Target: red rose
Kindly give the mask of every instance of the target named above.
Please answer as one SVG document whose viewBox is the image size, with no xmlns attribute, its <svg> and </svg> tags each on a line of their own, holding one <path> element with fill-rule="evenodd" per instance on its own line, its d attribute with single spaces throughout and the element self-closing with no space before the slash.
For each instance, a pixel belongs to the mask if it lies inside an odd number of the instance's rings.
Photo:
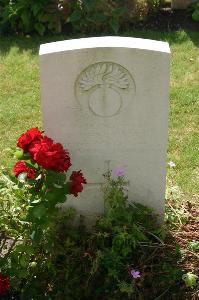
<svg viewBox="0 0 199 300">
<path fill-rule="evenodd" d="M 7 276 L 5 276 L 0 273 L 0 295 L 4 295 L 6 292 L 10 287 L 10 278 Z"/>
<path fill-rule="evenodd" d="M 25 151 L 28 151 L 28 149 L 30 145 L 33 141 L 37 141 L 42 139 L 43 137 L 42 132 L 39 131 L 38 128 L 31 128 L 21 135 L 17 141 L 17 146 L 21 148 Z"/>
<path fill-rule="evenodd" d="M 78 195 L 78 193 L 82 192 L 83 188 L 83 184 L 86 184 L 87 183 L 85 177 L 84 179 L 82 172 L 81 174 L 81 170 L 79 171 L 73 171 L 70 177 L 71 182 L 70 187 L 70 193 L 74 195 L 76 198 Z"/>
<path fill-rule="evenodd" d="M 36 170 L 32 168 L 28 168 L 27 166 L 26 170 L 27 174 L 27 178 L 32 179 L 34 179 L 36 174 Z"/>
<path fill-rule="evenodd" d="M 22 160 L 21 160 L 17 162 L 16 163 L 13 168 L 13 171 L 16 177 L 21 173 L 24 172 L 28 173 L 27 174 L 27 178 L 32 179 L 35 177 L 36 171 L 35 169 L 27 167 L 25 162 Z"/>
<path fill-rule="evenodd" d="M 59 172 L 63 172 L 68 170 L 71 165 L 70 159 L 68 151 L 64 149 L 62 145 L 59 143 L 54 143 L 52 139 L 51 139 L 46 136 L 41 140 L 33 143 L 29 146 L 29 151 L 33 159 L 34 160 L 45 169 L 51 169 Z"/>
</svg>

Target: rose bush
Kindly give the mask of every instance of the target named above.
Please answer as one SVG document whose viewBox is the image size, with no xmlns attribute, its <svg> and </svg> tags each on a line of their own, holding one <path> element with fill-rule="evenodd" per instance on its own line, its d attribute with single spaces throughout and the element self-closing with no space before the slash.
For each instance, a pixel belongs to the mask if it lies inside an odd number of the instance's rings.
<svg viewBox="0 0 199 300">
<path fill-rule="evenodd" d="M 16 152 L 16 156 L 19 158 L 24 158 L 24 160 L 20 160 L 15 164 L 13 168 L 13 172 L 17 178 L 22 172 L 27 179 L 34 179 L 36 175 L 42 175 L 40 178 L 44 179 L 48 174 L 47 170 L 50 170 L 58 172 L 66 172 L 71 167 L 71 163 L 69 154 L 68 150 L 64 149 L 60 143 L 56 143 L 37 128 L 31 128 L 24 133 L 18 138 L 17 142 L 17 146 L 22 149 L 21 153 L 18 149 Z M 83 192 L 83 184 L 86 184 L 86 181 L 81 171 L 73 171 L 70 177 L 70 181 L 68 184 L 69 189 L 69 193 L 77 197 L 78 193 Z"/>
<path fill-rule="evenodd" d="M 49 259 L 53 254 L 54 241 L 55 237 L 54 229 L 61 213 L 58 204 L 66 202 L 67 195 L 74 195 L 76 198 L 83 190 L 83 185 L 87 183 L 81 170 L 72 172 L 69 176 L 67 172 L 71 166 L 69 151 L 65 149 L 61 144 L 54 141 L 37 128 L 32 128 L 21 134 L 17 141 L 17 148 L 15 155 L 18 159 L 13 168 L 14 178 L 4 176 L 7 186 L 5 190 L 7 197 L 11 203 L 1 203 L 3 214 L 0 218 L 0 233 L 4 243 L 0 243 L 0 250 L 3 254 L 0 258 L 0 271 L 4 274 L 10 275 L 11 281 L 11 285 L 18 289 L 23 288 L 26 283 L 31 281 L 33 268 L 39 264 L 46 273 L 48 267 L 44 264 L 44 260 Z M 9 277 L 0 274 L 0 295 L 6 294 L 9 289 L 10 285 Z M 12 214 L 4 212 L 9 210 L 12 206 Z M 8 221 L 11 225 L 11 229 L 6 225 Z M 35 299 L 31 294 L 31 299 Z"/>
<path fill-rule="evenodd" d="M 77 219 L 74 210 L 67 208 L 63 211 L 59 211 L 56 204 L 65 201 L 67 193 L 76 196 L 81 192 L 86 181 L 81 171 L 74 171 L 67 177 L 66 172 L 45 169 L 34 160 L 29 152 L 31 145 L 39 141 L 27 139 L 28 144 L 22 152 L 18 151 L 17 155 L 20 159 L 14 169 L 15 171 L 13 178 L 1 172 L 0 177 L 0 299 L 42 300 L 57 299 L 78 300 L 93 299 L 97 300 L 106 299 L 120 300 L 125 299 L 160 299 L 164 294 L 168 300 L 179 295 L 179 299 L 185 299 L 181 293 L 185 287 L 192 289 L 197 283 L 197 276 L 191 272 L 184 274 L 177 263 L 182 259 L 177 248 L 164 244 L 165 230 L 157 225 L 157 218 L 152 210 L 140 204 L 129 202 L 128 195 L 129 183 L 122 168 L 116 169 L 113 174 L 109 171 L 104 174 L 104 182 L 103 186 L 105 210 L 103 215 L 97 219 L 91 230 L 86 228 L 83 217 Z M 36 170 L 34 178 L 28 177 L 28 168 Z M 172 288 L 168 289 L 168 284 Z"/>
</svg>

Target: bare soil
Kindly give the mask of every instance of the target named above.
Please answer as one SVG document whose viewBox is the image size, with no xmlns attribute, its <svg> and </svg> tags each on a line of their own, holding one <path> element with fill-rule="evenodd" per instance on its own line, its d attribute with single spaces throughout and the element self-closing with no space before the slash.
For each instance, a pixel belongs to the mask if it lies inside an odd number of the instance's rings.
<svg viewBox="0 0 199 300">
<path fill-rule="evenodd" d="M 139 23 L 140 24 L 135 25 L 135 28 L 143 29 L 160 30 L 164 31 L 177 30 L 182 30 L 180 29 L 198 31 L 199 33 L 199 22 L 193 21 L 191 17 L 191 13 L 186 10 L 173 10 L 170 8 L 163 8 L 157 13 L 153 16 L 149 17 L 147 21 Z"/>
</svg>

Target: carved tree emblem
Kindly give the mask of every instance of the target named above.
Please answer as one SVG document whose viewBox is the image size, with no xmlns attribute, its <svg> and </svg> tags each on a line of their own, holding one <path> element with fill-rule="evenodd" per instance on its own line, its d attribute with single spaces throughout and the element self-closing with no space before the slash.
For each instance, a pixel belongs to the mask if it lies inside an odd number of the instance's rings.
<svg viewBox="0 0 199 300">
<path fill-rule="evenodd" d="M 128 71 L 119 65 L 115 63 L 108 62 L 102 63 L 101 62 L 92 65 L 87 68 L 79 77 L 78 82 L 79 87 L 83 92 L 88 93 L 89 109 L 96 115 L 104 117 L 109 117 L 114 115 L 118 113 L 122 105 L 122 91 L 130 86 L 129 79 L 127 73 Z"/>
</svg>

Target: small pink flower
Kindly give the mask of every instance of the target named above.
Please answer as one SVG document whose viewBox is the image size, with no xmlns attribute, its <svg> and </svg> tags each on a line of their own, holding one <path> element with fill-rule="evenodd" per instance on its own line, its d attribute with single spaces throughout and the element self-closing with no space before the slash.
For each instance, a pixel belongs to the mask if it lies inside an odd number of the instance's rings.
<svg viewBox="0 0 199 300">
<path fill-rule="evenodd" d="M 125 175 L 124 169 L 122 168 L 118 168 L 113 171 L 114 176 L 119 177 L 121 177 Z"/>
<path fill-rule="evenodd" d="M 135 271 L 133 268 L 130 272 L 131 276 L 135 279 L 139 278 L 141 276 L 139 271 Z"/>
</svg>

